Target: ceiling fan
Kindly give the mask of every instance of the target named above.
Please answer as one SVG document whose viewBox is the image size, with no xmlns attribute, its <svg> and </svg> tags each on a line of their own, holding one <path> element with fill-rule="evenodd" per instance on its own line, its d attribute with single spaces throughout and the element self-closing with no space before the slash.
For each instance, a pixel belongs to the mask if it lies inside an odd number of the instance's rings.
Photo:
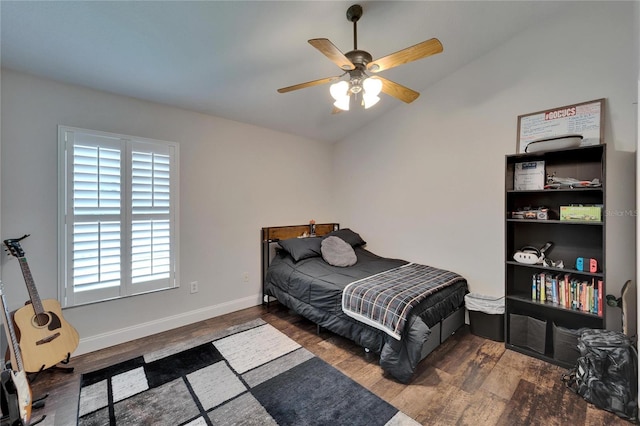
<svg viewBox="0 0 640 426">
<path fill-rule="evenodd" d="M 346 53 L 342 53 L 332 42 L 325 38 L 312 39 L 307 41 L 344 71 L 341 75 L 324 78 L 278 89 L 279 94 L 336 81 L 340 81 L 331 85 L 330 92 L 335 101 L 334 106 L 334 113 L 349 109 L 350 97 L 360 97 L 362 105 L 366 108 L 373 106 L 379 101 L 378 93 L 382 92 L 410 104 L 417 98 L 419 93 L 392 81 L 378 76 L 369 77 L 367 72 L 376 73 L 442 52 L 444 47 L 436 37 L 383 57 L 374 61 L 371 54 L 366 51 L 357 49 L 357 23 L 364 11 L 360 5 L 356 4 L 348 8 L 346 15 L 348 21 L 353 22 L 354 32 L 354 49 Z M 348 73 L 350 80 L 339 80 Z"/>
</svg>

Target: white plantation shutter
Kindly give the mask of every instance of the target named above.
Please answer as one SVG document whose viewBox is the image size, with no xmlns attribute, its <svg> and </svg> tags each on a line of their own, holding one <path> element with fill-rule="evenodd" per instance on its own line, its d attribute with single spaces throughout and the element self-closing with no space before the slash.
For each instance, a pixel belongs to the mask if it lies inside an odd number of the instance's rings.
<svg viewBox="0 0 640 426">
<path fill-rule="evenodd" d="M 121 204 L 121 177 L 122 163 L 120 147 L 116 148 L 109 148 L 105 146 L 86 146 L 78 143 L 73 146 L 73 180 L 74 214 L 120 214 Z M 104 138 L 103 145 L 113 141 Z M 98 142 L 96 138 L 90 138 Z"/>
<path fill-rule="evenodd" d="M 132 281 L 134 284 L 151 280 L 168 278 L 170 271 L 170 229 L 168 220 L 150 220 L 146 221 L 133 221 L 132 234 Z"/>
<path fill-rule="evenodd" d="M 170 200 L 171 176 L 169 152 L 163 153 L 158 150 L 154 152 L 145 152 L 143 145 L 135 144 L 131 153 L 132 175 L 131 194 L 132 210 L 131 248 L 132 258 L 131 266 L 132 284 L 136 284 L 156 280 L 167 280 L 170 276 L 171 255 Z"/>
<path fill-rule="evenodd" d="M 103 289 L 111 287 L 119 287 L 121 283 L 121 239 L 120 222 L 74 222 L 73 227 L 73 280 L 74 292 L 80 292 L 95 289 Z"/>
<path fill-rule="evenodd" d="M 178 159 L 177 144 L 59 126 L 61 177 L 60 230 L 61 250 L 60 298 L 64 307 L 104 300 L 173 287 L 177 286 L 177 170 Z"/>
</svg>

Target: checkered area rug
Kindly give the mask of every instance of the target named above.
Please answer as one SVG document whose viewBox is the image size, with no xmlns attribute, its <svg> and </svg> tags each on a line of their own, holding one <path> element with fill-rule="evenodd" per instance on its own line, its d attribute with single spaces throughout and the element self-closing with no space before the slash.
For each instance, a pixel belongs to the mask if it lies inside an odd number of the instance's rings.
<svg viewBox="0 0 640 426">
<path fill-rule="evenodd" d="M 413 420 L 309 352 L 275 328 L 260 319 L 226 330 L 214 341 L 179 351 L 169 348 L 83 375 L 81 381 L 78 425 L 276 425 L 418 425 Z"/>
</svg>

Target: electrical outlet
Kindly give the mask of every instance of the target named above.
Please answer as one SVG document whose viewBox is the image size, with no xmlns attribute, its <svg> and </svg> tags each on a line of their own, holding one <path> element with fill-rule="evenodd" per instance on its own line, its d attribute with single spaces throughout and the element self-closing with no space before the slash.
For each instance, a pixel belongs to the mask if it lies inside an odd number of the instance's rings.
<svg viewBox="0 0 640 426">
<path fill-rule="evenodd" d="M 198 281 L 194 281 L 190 283 L 190 292 L 191 294 L 199 292 L 198 291 Z"/>
<path fill-rule="evenodd" d="M 242 275 L 243 282 L 249 282 L 249 274 L 248 272 L 244 272 Z"/>
</svg>

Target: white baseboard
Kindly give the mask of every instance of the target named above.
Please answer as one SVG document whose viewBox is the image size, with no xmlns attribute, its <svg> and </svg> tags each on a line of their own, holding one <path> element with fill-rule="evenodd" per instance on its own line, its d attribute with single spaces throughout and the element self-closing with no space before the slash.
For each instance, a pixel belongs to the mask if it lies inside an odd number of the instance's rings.
<svg viewBox="0 0 640 426">
<path fill-rule="evenodd" d="M 231 301 L 172 316 L 149 322 L 85 338 L 81 338 L 78 347 L 72 356 L 77 356 L 133 340 L 201 321 L 261 304 L 260 295 L 257 295 Z"/>
</svg>

